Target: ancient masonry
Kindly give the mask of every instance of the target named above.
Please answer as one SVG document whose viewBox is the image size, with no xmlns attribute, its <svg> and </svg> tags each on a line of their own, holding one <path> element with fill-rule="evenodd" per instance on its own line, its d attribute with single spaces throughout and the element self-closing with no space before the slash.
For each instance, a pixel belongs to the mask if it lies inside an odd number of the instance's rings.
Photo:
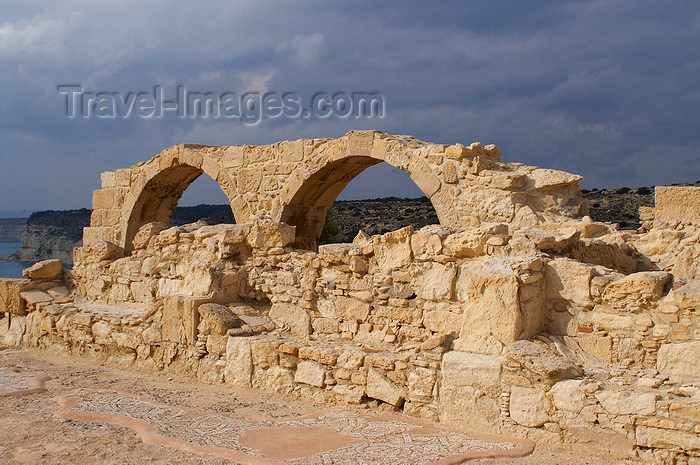
<svg viewBox="0 0 700 465">
<path fill-rule="evenodd" d="M 341 138 L 289 141 L 266 146 L 215 147 L 179 145 L 133 167 L 102 174 L 102 188 L 94 193 L 91 226 L 84 231 L 84 245 L 74 250 L 75 269 L 63 270 L 57 261 L 42 262 L 25 271 L 26 280 L 0 280 L 0 341 L 9 346 L 33 346 L 95 356 L 135 368 L 188 372 L 204 381 L 294 394 L 325 402 L 391 406 L 408 414 L 474 429 L 526 436 L 540 443 L 586 443 L 625 457 L 671 463 L 700 463 L 700 188 L 658 187 L 655 208 L 642 210 L 642 231 L 620 231 L 617 226 L 591 221 L 578 186 L 581 177 L 560 171 L 502 162 L 497 146 L 480 144 L 446 146 L 378 132 L 352 132 Z M 415 231 L 410 227 L 372 237 L 360 233 L 353 243 L 316 246 L 327 208 L 350 180 L 367 167 L 383 161 L 407 172 L 433 203 L 441 223 Z M 168 227 L 170 218 L 183 191 L 203 172 L 215 179 L 229 198 L 237 225 Z"/>
</svg>

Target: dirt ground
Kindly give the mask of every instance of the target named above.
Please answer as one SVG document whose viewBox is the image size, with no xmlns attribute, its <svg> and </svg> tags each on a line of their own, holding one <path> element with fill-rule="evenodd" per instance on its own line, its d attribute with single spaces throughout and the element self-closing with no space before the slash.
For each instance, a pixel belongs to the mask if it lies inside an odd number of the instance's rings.
<svg viewBox="0 0 700 465">
<path fill-rule="evenodd" d="M 0 464 L 68 464 L 73 465 L 106 464 L 232 464 L 238 462 L 184 451 L 178 449 L 144 443 L 132 429 L 105 423 L 64 419 L 53 416 L 59 407 L 52 399 L 77 388 L 101 390 L 107 389 L 138 394 L 159 403 L 212 413 L 234 412 L 245 415 L 263 416 L 281 419 L 292 418 L 321 410 L 322 406 L 305 403 L 298 399 L 278 396 L 222 385 L 211 385 L 200 383 L 193 379 L 161 372 L 135 372 L 102 365 L 96 359 L 71 357 L 30 349 L 0 349 L 0 368 L 13 368 L 45 374 L 51 378 L 46 384 L 47 392 L 20 396 L 0 397 Z M 600 465 L 613 463 L 610 459 L 548 447 L 537 447 L 531 455 L 520 458 L 474 459 L 468 463 L 535 465 L 552 464 L 571 465 L 585 464 Z"/>
</svg>

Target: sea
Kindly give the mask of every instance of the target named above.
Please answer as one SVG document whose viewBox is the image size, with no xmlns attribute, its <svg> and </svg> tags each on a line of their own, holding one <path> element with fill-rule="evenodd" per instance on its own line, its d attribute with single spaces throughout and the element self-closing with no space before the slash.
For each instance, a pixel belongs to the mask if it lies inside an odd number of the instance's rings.
<svg viewBox="0 0 700 465">
<path fill-rule="evenodd" d="M 7 261 L 3 259 L 0 262 L 0 278 L 22 278 L 22 270 L 32 265 L 30 263 L 26 263 Z M 18 242 L 0 242 L 0 258 L 3 258 L 20 249 L 22 243 Z"/>
</svg>

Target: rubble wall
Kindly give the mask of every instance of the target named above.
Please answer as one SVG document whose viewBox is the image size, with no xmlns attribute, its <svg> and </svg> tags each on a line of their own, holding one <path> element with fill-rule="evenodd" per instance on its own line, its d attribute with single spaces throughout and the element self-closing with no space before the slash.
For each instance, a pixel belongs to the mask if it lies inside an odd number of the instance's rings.
<svg viewBox="0 0 700 465">
<path fill-rule="evenodd" d="M 358 236 L 353 244 L 329 244 L 314 252 L 293 248 L 295 228 L 282 223 L 260 221 L 241 225 L 167 227 L 156 223 L 145 225 L 136 236 L 131 255 L 105 241 L 75 249 L 75 270 L 24 280 L 2 280 L 1 294 L 22 307 L 2 320 L 4 343 L 94 354 L 119 365 L 196 374 L 202 381 L 227 383 L 299 395 L 320 402 L 342 402 L 399 408 L 407 413 L 469 427 L 525 435 L 542 443 L 596 441 L 603 448 L 613 448 L 623 457 L 644 456 L 654 459 L 693 456 L 698 452 L 698 379 L 700 282 L 676 279 L 670 272 L 660 270 L 625 273 L 568 257 L 595 228 L 599 242 L 618 237 L 614 229 L 594 223 L 567 223 L 550 230 L 519 230 L 503 224 L 454 232 L 436 225 L 415 232 L 410 227 L 375 237 Z M 53 290 L 66 284 L 73 289 L 69 299 Z"/>
<path fill-rule="evenodd" d="M 622 231 L 615 225 L 595 222 L 586 216 L 576 175 L 501 161 L 497 147 L 480 144 L 445 146 L 374 132 L 354 132 L 335 140 L 304 140 L 259 147 L 176 146 L 133 168 L 103 174 L 103 189 L 95 192 L 91 227 L 85 230 L 83 245 L 74 250 L 74 270 L 64 271 L 57 261 L 42 262 L 25 271 L 25 280 L 0 280 L 0 342 L 10 346 L 33 346 L 94 356 L 129 368 L 179 371 L 207 381 L 288 393 L 321 402 L 340 402 L 392 409 L 469 428 L 515 433 L 545 443 L 585 444 L 625 457 L 665 463 L 698 463 L 700 452 L 700 230 L 691 222 L 662 222 L 664 203 L 645 213 L 643 232 Z M 409 172 L 434 205 L 442 223 L 415 231 L 410 227 L 370 237 L 361 232 L 352 243 L 314 247 L 328 205 L 357 172 L 383 160 Z M 170 216 L 183 190 L 202 172 L 217 180 L 229 197 L 238 225 L 169 227 Z"/>
</svg>

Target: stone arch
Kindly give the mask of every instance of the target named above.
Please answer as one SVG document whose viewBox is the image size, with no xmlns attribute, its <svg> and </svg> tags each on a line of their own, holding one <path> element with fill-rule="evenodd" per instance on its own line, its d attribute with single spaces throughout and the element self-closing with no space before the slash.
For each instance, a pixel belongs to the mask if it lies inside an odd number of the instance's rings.
<svg viewBox="0 0 700 465">
<path fill-rule="evenodd" d="M 221 169 L 217 151 L 222 150 L 217 147 L 183 145 L 166 150 L 144 165 L 131 168 L 133 180 L 121 208 L 121 222 L 117 229 L 118 244 L 128 251 L 133 250 L 132 240 L 142 225 L 155 221 L 169 223 L 180 199 L 187 188 L 204 173 L 217 182 L 229 200 L 234 217 L 238 223 L 241 219 L 241 214 L 234 206 L 238 195 L 227 173 Z M 172 149 L 178 149 L 174 154 Z"/>
<path fill-rule="evenodd" d="M 293 173 L 282 194 L 281 221 L 297 227 L 296 246 L 308 249 L 315 249 L 316 239 L 321 235 L 327 209 L 345 188 L 349 182 L 366 169 L 382 162 L 386 162 L 394 167 L 409 173 L 413 181 L 431 201 L 442 225 L 459 228 L 459 224 L 453 203 L 450 198 L 443 202 L 444 192 L 440 195 L 442 184 L 440 179 L 423 159 L 419 149 L 401 140 L 388 140 L 384 134 L 377 132 L 352 132 L 344 137 L 329 142 L 330 146 L 325 147 L 309 157 L 305 157 L 305 162 Z"/>
</svg>

